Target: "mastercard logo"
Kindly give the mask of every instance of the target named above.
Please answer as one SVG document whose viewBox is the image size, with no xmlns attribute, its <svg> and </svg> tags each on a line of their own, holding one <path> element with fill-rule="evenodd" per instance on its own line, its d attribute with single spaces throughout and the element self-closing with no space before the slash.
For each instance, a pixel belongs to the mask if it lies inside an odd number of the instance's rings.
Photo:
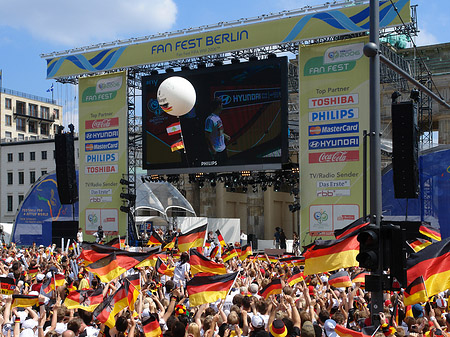
<svg viewBox="0 0 450 337">
<path fill-rule="evenodd" d="M 321 128 L 320 126 L 316 126 L 314 127 L 310 127 L 309 132 L 312 135 L 316 135 L 321 134 Z"/>
<path fill-rule="evenodd" d="M 92 151 L 94 147 L 93 144 L 86 144 L 85 146 L 85 150 L 88 151 Z"/>
</svg>

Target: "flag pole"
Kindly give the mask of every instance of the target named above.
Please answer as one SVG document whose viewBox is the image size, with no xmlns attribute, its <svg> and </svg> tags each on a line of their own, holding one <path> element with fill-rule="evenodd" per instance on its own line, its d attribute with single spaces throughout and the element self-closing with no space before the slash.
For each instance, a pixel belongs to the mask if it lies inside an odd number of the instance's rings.
<svg viewBox="0 0 450 337">
<path fill-rule="evenodd" d="M 233 287 L 236 282 L 237 279 L 239 275 L 239 272 L 237 272 L 237 274 L 231 286 L 226 295 L 224 299 L 225 300 L 227 296 L 229 296 L 230 293 Z M 220 305 L 219 311 L 222 307 L 223 305 L 223 301 Z"/>
</svg>

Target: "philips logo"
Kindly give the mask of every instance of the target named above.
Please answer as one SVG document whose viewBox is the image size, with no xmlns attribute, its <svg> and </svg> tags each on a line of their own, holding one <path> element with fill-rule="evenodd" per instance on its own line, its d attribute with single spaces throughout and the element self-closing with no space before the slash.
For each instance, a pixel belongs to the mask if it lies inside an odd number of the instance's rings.
<svg viewBox="0 0 450 337">
<path fill-rule="evenodd" d="M 88 163 L 107 162 L 117 162 L 119 157 L 117 152 L 113 152 L 113 153 L 92 154 L 89 154 L 85 155 L 85 162 Z"/>
<path fill-rule="evenodd" d="M 346 45 L 342 46 L 332 47 L 326 50 L 324 54 L 324 64 L 337 63 L 342 62 L 355 61 L 361 58 L 363 54 L 363 49 L 364 43 L 358 43 L 356 44 Z"/>
<path fill-rule="evenodd" d="M 359 147 L 359 138 L 360 137 L 357 136 L 353 137 L 330 138 L 326 138 L 317 140 L 309 140 L 308 144 L 309 150 L 314 150 L 330 148 L 354 147 Z"/>
<path fill-rule="evenodd" d="M 117 76 L 119 77 L 115 77 L 106 79 L 101 79 L 97 82 L 96 89 L 96 93 L 104 93 L 114 91 L 116 91 L 120 89 L 122 85 L 122 76 Z"/>
<path fill-rule="evenodd" d="M 309 122 L 333 121 L 335 120 L 356 119 L 359 117 L 358 108 L 351 108 L 349 109 L 345 109 L 325 110 L 321 111 L 309 112 Z"/>
</svg>

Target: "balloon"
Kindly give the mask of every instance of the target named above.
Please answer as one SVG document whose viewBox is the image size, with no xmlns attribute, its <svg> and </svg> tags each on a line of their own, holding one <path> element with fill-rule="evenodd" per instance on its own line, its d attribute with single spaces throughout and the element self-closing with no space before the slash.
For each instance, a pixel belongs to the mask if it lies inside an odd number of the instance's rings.
<svg viewBox="0 0 450 337">
<path fill-rule="evenodd" d="M 182 77 L 177 76 L 173 76 L 164 80 L 158 88 L 157 97 L 158 102 L 162 109 L 168 114 L 175 116 L 181 116 L 189 112 L 194 107 L 196 99 L 196 93 L 194 88 L 189 81 Z"/>
</svg>

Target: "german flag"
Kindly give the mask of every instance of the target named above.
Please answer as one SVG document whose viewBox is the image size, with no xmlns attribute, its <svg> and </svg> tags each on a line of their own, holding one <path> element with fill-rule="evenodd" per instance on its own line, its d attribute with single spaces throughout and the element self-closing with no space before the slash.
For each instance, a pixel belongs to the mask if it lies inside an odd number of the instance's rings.
<svg viewBox="0 0 450 337">
<path fill-rule="evenodd" d="M 39 272 L 39 268 L 35 267 L 36 268 L 29 268 L 28 270 L 28 274 L 30 278 L 30 279 L 34 279 Z"/>
<path fill-rule="evenodd" d="M 177 242 L 177 238 L 176 236 L 166 245 L 165 245 L 163 249 L 166 250 L 171 250 L 175 248 L 176 240 Z"/>
<path fill-rule="evenodd" d="M 427 291 L 424 280 L 422 276 L 420 276 L 417 278 L 406 287 L 404 291 L 404 301 L 403 301 L 406 306 L 408 305 L 412 305 L 421 302 L 426 302 L 428 299 Z"/>
<path fill-rule="evenodd" d="M 419 227 L 419 232 L 429 238 L 436 241 L 441 241 L 441 235 L 439 231 L 431 226 L 431 225 L 425 223 L 421 223 L 423 224 Z"/>
<path fill-rule="evenodd" d="M 414 317 L 412 310 L 412 306 L 410 305 L 409 305 L 405 307 L 405 317 Z"/>
<path fill-rule="evenodd" d="M 224 265 L 220 263 L 217 263 L 209 259 L 195 250 L 196 249 L 190 249 L 190 257 L 189 261 L 191 273 L 194 275 L 198 273 L 206 272 L 214 274 L 219 274 L 219 275 L 228 273 Z"/>
<path fill-rule="evenodd" d="M 195 276 L 190 280 L 186 284 L 187 291 L 189 295 L 189 300 L 190 306 L 197 306 L 206 303 L 212 303 L 220 299 L 224 299 L 229 291 L 233 285 L 238 274 L 238 272 L 234 272 L 236 273 L 231 273 L 222 275 L 206 276 Z"/>
<path fill-rule="evenodd" d="M 426 289 L 430 297 L 450 288 L 450 238 L 447 238 L 439 242 L 436 242 L 416 253 L 411 254 L 407 260 L 407 278 L 409 283 L 414 282 L 419 276 L 423 276 Z"/>
<path fill-rule="evenodd" d="M 207 240 L 206 242 L 205 240 L 204 247 L 209 248 L 211 247 L 211 242 Z"/>
<path fill-rule="evenodd" d="M 335 240 L 316 240 L 314 245 L 309 248 L 304 254 L 305 258 L 305 269 L 304 271 L 305 275 L 309 275 L 321 273 L 329 271 L 337 270 L 341 268 L 353 267 L 358 265 L 356 258 L 359 252 L 359 243 L 357 240 L 357 235 L 350 236 Z"/>
<path fill-rule="evenodd" d="M 206 224 L 199 227 L 195 228 L 184 234 L 181 234 L 178 238 L 178 249 L 180 252 L 184 252 L 189 251 L 190 248 L 197 247 L 202 247 L 204 242 L 205 237 L 207 228 L 207 224 Z"/>
<path fill-rule="evenodd" d="M 153 256 L 156 251 L 152 251 L 145 253 L 131 252 L 116 250 L 104 257 L 90 264 L 86 268 L 87 270 L 97 275 L 101 281 L 107 283 L 114 279 L 133 267 L 138 267 L 150 265 L 153 260 Z"/>
<path fill-rule="evenodd" d="M 344 288 L 352 286 L 352 282 L 349 275 L 347 271 L 340 271 L 338 272 L 333 274 L 329 277 L 328 282 L 331 286 L 333 286 L 337 288 L 346 287 Z"/>
<path fill-rule="evenodd" d="M 273 263 L 277 263 L 279 260 L 280 259 L 276 256 L 263 254 L 259 254 L 258 253 L 257 258 L 259 261 L 263 261 Z"/>
<path fill-rule="evenodd" d="M 287 281 L 287 282 L 291 287 L 298 283 L 303 281 L 304 280 L 304 276 L 302 272 L 298 272 L 290 277 Z"/>
<path fill-rule="evenodd" d="M 216 231 L 217 237 L 219 242 L 222 247 L 226 247 L 226 243 L 219 229 L 217 230 Z"/>
<path fill-rule="evenodd" d="M 241 248 L 241 253 L 239 258 L 242 262 L 243 261 L 249 256 L 253 254 L 251 244 L 247 244 Z"/>
<path fill-rule="evenodd" d="M 432 244 L 432 242 L 431 241 L 419 238 L 415 239 L 417 240 L 407 241 L 407 244 L 412 251 L 416 253 L 428 246 Z"/>
<path fill-rule="evenodd" d="M 0 277 L 0 284 L 1 294 L 4 295 L 12 295 L 16 287 L 15 282 L 16 281 L 12 278 L 4 277 Z"/>
<path fill-rule="evenodd" d="M 303 257 L 293 256 L 289 256 L 291 257 L 286 257 L 279 259 L 280 264 L 281 263 L 285 263 L 289 265 L 295 265 L 293 266 L 300 265 L 304 264 L 304 259 Z"/>
<path fill-rule="evenodd" d="M 12 301 L 11 308 L 18 307 L 22 307 L 26 308 L 27 307 L 31 307 L 37 304 L 38 304 L 38 295 L 19 295 L 13 294 L 12 297 Z"/>
<path fill-rule="evenodd" d="M 335 328 L 335 332 L 341 337 L 366 337 L 369 335 L 366 335 L 361 332 L 356 331 L 351 329 L 345 328 L 344 326 L 337 324 L 336 324 Z"/>
<path fill-rule="evenodd" d="M 121 249 L 125 247 L 125 242 L 126 238 L 124 237 L 117 237 L 105 244 L 108 246 L 115 247 L 113 248 Z"/>
<path fill-rule="evenodd" d="M 148 246 L 155 245 L 163 245 L 164 243 L 164 241 L 156 231 L 153 231 L 152 234 L 149 239 L 147 243 Z"/>
<path fill-rule="evenodd" d="M 170 268 L 158 257 L 155 265 L 155 269 L 158 273 L 172 277 L 174 276 L 174 268 Z"/>
<path fill-rule="evenodd" d="M 219 250 L 219 246 L 215 246 L 210 253 L 210 258 L 215 258 L 218 254 Z"/>
<path fill-rule="evenodd" d="M 126 277 L 124 278 L 126 279 L 134 286 L 136 290 L 140 291 L 141 289 L 140 278 L 140 274 L 138 273 L 136 273 Z"/>
<path fill-rule="evenodd" d="M 294 266 L 300 266 L 305 265 L 305 258 L 303 257 L 297 257 L 297 259 L 296 260 L 292 260 L 291 263 Z"/>
<path fill-rule="evenodd" d="M 82 246 L 82 250 L 80 255 L 79 258 L 84 260 L 86 262 L 83 264 L 87 265 L 91 263 L 99 260 L 107 256 L 113 252 L 119 251 L 121 250 L 110 246 L 108 246 L 99 244 L 83 242 L 81 248 Z"/>
<path fill-rule="evenodd" d="M 360 218 L 341 229 L 337 229 L 334 231 L 334 235 L 336 239 L 339 239 L 344 237 L 350 234 L 354 234 L 355 232 L 359 232 L 361 229 L 369 224 L 370 223 L 363 218 Z"/>
<path fill-rule="evenodd" d="M 145 335 L 145 337 L 161 337 L 163 336 L 158 319 L 153 315 L 151 315 L 148 319 L 142 322 L 142 328 Z"/>
<path fill-rule="evenodd" d="M 361 271 L 351 277 L 352 284 L 353 283 L 360 283 L 361 285 L 365 284 L 365 279 L 366 275 L 370 275 L 370 273 L 365 271 Z"/>
<path fill-rule="evenodd" d="M 64 274 L 61 274 L 57 273 L 56 275 L 55 273 L 51 279 L 51 281 L 50 286 L 51 290 L 55 290 L 55 285 L 57 289 L 57 287 L 64 286 L 66 282 Z"/>
<path fill-rule="evenodd" d="M 228 250 L 223 252 L 222 254 L 222 258 L 223 262 L 226 262 L 234 257 L 238 257 L 239 256 L 237 252 L 234 248 L 232 248 Z"/>
<path fill-rule="evenodd" d="M 139 293 L 130 282 L 124 279 L 122 285 L 111 295 L 106 298 L 100 305 L 96 307 L 93 313 L 93 317 L 106 325 L 110 328 L 113 328 L 115 325 L 115 317 L 119 312 L 127 307 L 129 307 L 132 312 L 134 309 L 134 304 L 137 299 Z"/>
<path fill-rule="evenodd" d="M 82 309 L 89 312 L 93 312 L 97 306 L 103 302 L 103 296 L 102 291 L 104 290 L 100 287 L 94 290 L 90 289 L 91 290 L 77 290 L 69 292 L 63 304 L 69 309 L 73 309 L 77 308 Z"/>
<path fill-rule="evenodd" d="M 263 288 L 259 293 L 259 295 L 265 299 L 267 299 L 270 295 L 275 294 L 281 294 L 282 290 L 282 288 L 281 279 L 277 278 L 278 279 L 275 279 Z"/>
</svg>

